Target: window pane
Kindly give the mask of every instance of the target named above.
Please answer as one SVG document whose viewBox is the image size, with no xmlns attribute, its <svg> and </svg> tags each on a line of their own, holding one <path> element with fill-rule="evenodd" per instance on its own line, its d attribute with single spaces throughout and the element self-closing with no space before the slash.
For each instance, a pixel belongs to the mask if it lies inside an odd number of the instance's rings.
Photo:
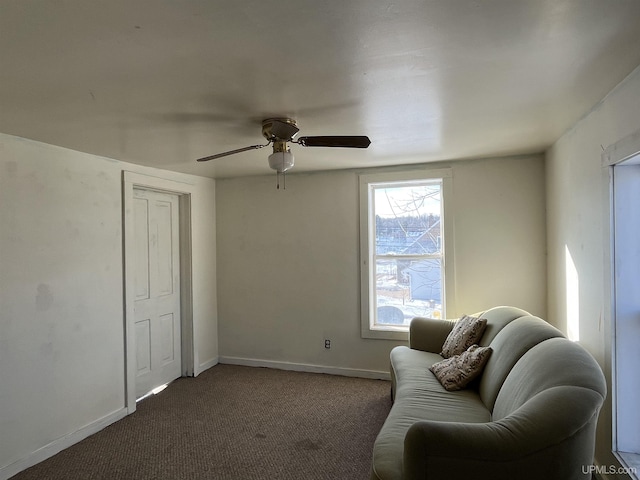
<svg viewBox="0 0 640 480">
<path fill-rule="evenodd" d="M 429 254 L 440 253 L 442 244 L 440 215 L 441 195 L 440 183 L 408 186 L 388 187 L 375 187 L 375 219 L 376 255 L 389 254 Z"/>
<path fill-rule="evenodd" d="M 442 313 L 442 271 L 440 259 L 407 260 L 401 259 L 377 259 L 376 264 L 376 325 L 408 325 L 411 319 L 416 316 L 425 316 L 435 318 L 440 318 Z"/>
<path fill-rule="evenodd" d="M 442 258 L 389 258 L 395 255 L 401 256 L 442 255 L 441 216 L 441 181 L 424 182 L 378 185 L 374 186 L 375 255 L 388 257 L 376 259 L 375 324 L 380 326 L 389 325 L 407 325 L 414 316 L 440 317 L 442 313 Z"/>
</svg>

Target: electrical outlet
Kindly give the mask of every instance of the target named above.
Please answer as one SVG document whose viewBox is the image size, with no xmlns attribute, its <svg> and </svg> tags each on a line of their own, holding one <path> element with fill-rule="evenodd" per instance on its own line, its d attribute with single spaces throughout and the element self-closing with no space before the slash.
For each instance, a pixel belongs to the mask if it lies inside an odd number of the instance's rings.
<svg viewBox="0 0 640 480">
<path fill-rule="evenodd" d="M 325 339 L 324 344 L 324 345 L 326 349 L 330 349 L 331 347 L 331 340 L 327 339 Z"/>
</svg>

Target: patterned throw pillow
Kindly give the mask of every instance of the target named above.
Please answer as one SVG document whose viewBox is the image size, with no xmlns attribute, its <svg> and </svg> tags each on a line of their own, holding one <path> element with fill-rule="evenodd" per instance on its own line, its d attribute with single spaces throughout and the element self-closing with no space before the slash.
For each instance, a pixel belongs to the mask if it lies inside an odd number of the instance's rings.
<svg viewBox="0 0 640 480">
<path fill-rule="evenodd" d="M 462 353 L 436 363 L 429 368 L 447 391 L 461 390 L 470 382 L 481 373 L 492 352 L 491 347 L 480 347 L 477 345 L 472 345 L 469 349 Z"/>
<path fill-rule="evenodd" d="M 455 324 L 452 330 L 447 337 L 443 345 L 440 355 L 445 358 L 449 358 L 455 355 L 458 355 L 466 351 L 470 346 L 479 342 L 486 328 L 487 319 L 463 315 Z"/>
</svg>

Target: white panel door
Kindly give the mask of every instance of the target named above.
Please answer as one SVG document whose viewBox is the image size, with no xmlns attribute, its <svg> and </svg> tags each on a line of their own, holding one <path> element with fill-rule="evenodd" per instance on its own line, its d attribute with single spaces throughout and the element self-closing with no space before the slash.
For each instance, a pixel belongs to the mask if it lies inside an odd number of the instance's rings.
<svg viewBox="0 0 640 480">
<path fill-rule="evenodd" d="M 135 258 L 134 308 L 136 357 L 136 398 L 141 397 L 154 388 L 172 381 L 181 375 L 180 300 L 180 289 L 178 196 L 134 188 Z"/>
</svg>

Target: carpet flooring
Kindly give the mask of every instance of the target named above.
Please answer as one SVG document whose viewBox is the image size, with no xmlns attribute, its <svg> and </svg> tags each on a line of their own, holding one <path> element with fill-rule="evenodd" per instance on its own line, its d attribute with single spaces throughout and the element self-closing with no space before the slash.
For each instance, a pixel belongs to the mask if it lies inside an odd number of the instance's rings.
<svg viewBox="0 0 640 480">
<path fill-rule="evenodd" d="M 11 480 L 82 480 L 205 479 L 228 480 L 292 479 L 319 480 L 364 480 L 369 478 L 373 443 L 391 407 L 389 395 L 390 383 L 386 381 L 218 364 L 195 378 L 181 378 L 173 382 L 163 392 L 139 401 L 136 412 L 54 456 L 14 476 Z"/>
</svg>

